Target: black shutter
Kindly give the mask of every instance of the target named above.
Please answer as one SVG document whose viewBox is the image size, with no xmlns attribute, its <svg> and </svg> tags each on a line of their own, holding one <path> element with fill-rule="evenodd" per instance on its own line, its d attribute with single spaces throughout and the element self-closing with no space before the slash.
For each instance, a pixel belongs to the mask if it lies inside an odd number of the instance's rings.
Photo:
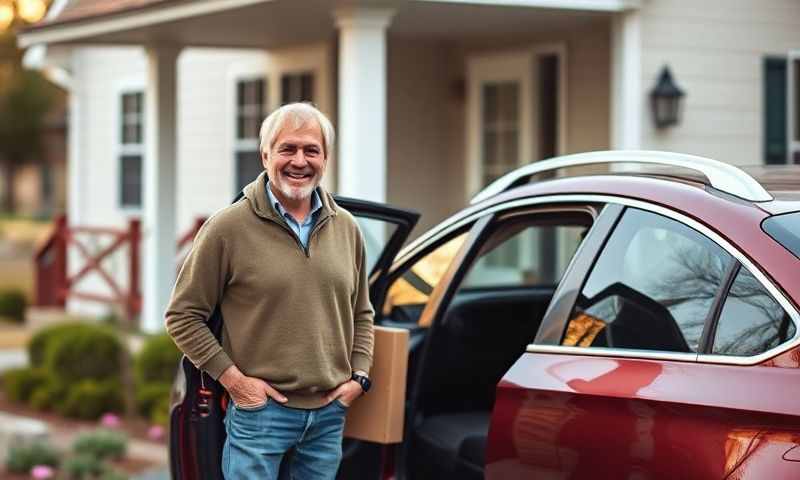
<svg viewBox="0 0 800 480">
<path fill-rule="evenodd" d="M 785 164 L 787 157 L 787 64 L 786 58 L 767 57 L 764 62 L 764 129 L 765 133 L 764 156 L 766 164 Z"/>
</svg>

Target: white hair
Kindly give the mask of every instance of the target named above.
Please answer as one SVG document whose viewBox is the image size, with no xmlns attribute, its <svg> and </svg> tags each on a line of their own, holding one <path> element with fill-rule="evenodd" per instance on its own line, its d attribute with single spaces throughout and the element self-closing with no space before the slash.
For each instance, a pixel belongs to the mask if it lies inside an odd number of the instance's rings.
<svg viewBox="0 0 800 480">
<path fill-rule="evenodd" d="M 269 155 L 280 131 L 288 124 L 294 129 L 298 129 L 314 120 L 320 127 L 323 139 L 324 156 L 330 159 L 334 147 L 335 131 L 329 119 L 311 103 L 303 102 L 285 104 L 272 112 L 263 122 L 260 129 L 260 152 L 265 152 Z"/>
</svg>

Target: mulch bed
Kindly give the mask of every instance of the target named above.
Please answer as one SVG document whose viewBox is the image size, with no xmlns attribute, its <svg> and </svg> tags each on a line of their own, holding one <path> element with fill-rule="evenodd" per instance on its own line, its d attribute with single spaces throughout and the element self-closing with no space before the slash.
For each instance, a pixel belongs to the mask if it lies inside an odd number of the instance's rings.
<svg viewBox="0 0 800 480">
<path fill-rule="evenodd" d="M 12 414 L 40 420 L 49 424 L 54 430 L 65 431 L 82 431 L 100 427 L 100 423 L 96 421 L 85 421 L 65 418 L 55 413 L 38 411 L 28 406 L 12 402 L 7 399 L 4 392 L 0 391 L 0 411 Z M 142 418 L 123 419 L 115 429 L 125 432 L 130 438 L 155 443 L 159 443 L 166 446 L 167 442 L 166 437 L 159 441 L 155 442 L 146 435 L 151 424 Z M 117 469 L 128 474 L 140 473 L 159 466 L 148 461 L 134 458 L 125 458 L 112 463 Z M 4 465 L 0 465 L 0 480 L 29 480 L 31 476 L 22 474 L 15 474 L 5 471 Z"/>
<path fill-rule="evenodd" d="M 0 391 L 0 411 L 9 413 L 15 415 L 38 419 L 54 426 L 54 428 L 61 430 L 82 430 L 100 427 L 99 421 L 87 421 L 65 418 L 53 412 L 45 412 L 34 409 L 26 405 L 13 402 L 7 399 L 4 392 Z M 149 442 L 160 443 L 166 445 L 168 439 L 164 438 L 160 441 L 155 442 L 147 436 L 147 432 L 152 424 L 144 419 L 140 418 L 131 418 L 133 419 L 122 418 L 121 423 L 118 429 L 127 433 L 130 437 Z"/>
</svg>

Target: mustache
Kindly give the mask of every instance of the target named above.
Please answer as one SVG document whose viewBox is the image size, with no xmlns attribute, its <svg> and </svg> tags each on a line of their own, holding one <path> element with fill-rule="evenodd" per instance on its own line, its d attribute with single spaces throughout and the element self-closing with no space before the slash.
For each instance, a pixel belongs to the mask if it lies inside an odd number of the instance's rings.
<svg viewBox="0 0 800 480">
<path fill-rule="evenodd" d="M 281 170 L 282 175 L 283 174 L 308 175 L 313 175 L 317 172 L 313 169 L 309 168 L 306 169 L 285 169 Z"/>
</svg>

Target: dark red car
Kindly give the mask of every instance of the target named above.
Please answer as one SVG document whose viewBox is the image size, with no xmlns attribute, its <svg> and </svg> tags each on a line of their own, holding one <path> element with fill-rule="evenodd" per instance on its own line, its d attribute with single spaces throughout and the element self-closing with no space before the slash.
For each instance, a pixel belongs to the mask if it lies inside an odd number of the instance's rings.
<svg viewBox="0 0 800 480">
<path fill-rule="evenodd" d="M 800 296 L 800 176 L 793 168 L 766 172 L 761 183 L 735 167 L 704 158 L 656 152 L 597 152 L 538 162 L 501 177 L 475 198 L 472 204 L 394 255 L 417 218 L 413 214 L 362 202 L 345 205 L 362 218 L 365 235 L 388 247 L 373 256 L 372 299 L 379 312 L 375 323 L 408 329 L 411 334 L 404 443 L 390 448 L 347 439 L 339 478 L 458 479 L 513 479 L 800 478 L 800 341 L 798 303 Z M 218 436 L 205 446 L 192 444 L 192 404 L 184 396 L 173 413 L 173 473 L 182 478 L 220 478 L 212 466 L 198 469 L 191 458 L 217 458 Z M 613 172 L 629 162 L 641 165 L 636 174 L 575 175 L 575 169 L 605 163 Z M 377 228 L 378 222 L 389 222 L 393 229 Z"/>
</svg>

